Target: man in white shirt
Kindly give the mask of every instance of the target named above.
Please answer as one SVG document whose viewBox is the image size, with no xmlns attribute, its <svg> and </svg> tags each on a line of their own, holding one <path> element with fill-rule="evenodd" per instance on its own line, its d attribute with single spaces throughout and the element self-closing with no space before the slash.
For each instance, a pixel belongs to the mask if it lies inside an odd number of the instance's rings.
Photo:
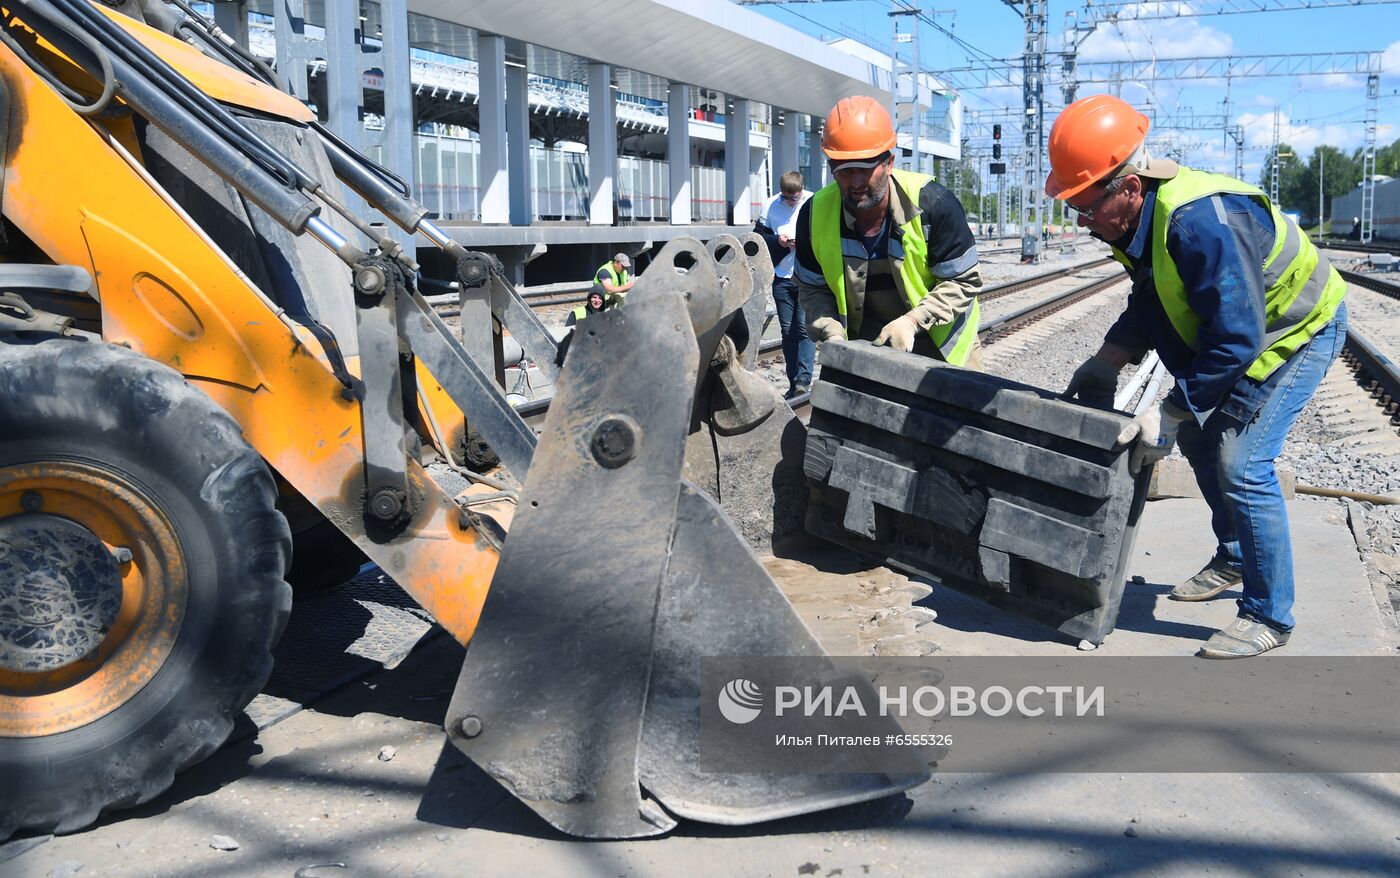
<svg viewBox="0 0 1400 878">
<path fill-rule="evenodd" d="M 789 399 L 809 391 L 813 376 L 815 346 L 807 334 L 805 315 L 798 300 L 797 284 L 793 277 L 796 245 L 795 228 L 798 211 L 812 193 L 805 190 L 803 177 L 799 171 L 787 171 L 780 179 L 780 191 L 766 202 L 755 225 L 755 231 L 765 237 L 776 268 L 772 291 L 781 330 L 786 370 L 790 385 L 787 395 Z"/>
</svg>

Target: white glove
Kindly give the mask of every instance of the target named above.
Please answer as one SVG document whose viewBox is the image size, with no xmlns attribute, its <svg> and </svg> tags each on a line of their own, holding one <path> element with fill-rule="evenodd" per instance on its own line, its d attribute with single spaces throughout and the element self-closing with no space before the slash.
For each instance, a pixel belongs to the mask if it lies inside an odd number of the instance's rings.
<svg viewBox="0 0 1400 878">
<path fill-rule="evenodd" d="M 907 315 L 903 315 L 886 324 L 872 344 L 878 346 L 888 343 L 892 349 L 908 352 L 913 350 L 915 335 L 919 328 L 912 318 Z"/>
<path fill-rule="evenodd" d="M 818 343 L 833 340 L 847 340 L 844 328 L 839 320 L 829 317 L 820 317 L 809 326 L 814 341 Z"/>
<path fill-rule="evenodd" d="M 1136 417 L 1124 427 L 1117 438 L 1117 443 L 1121 445 L 1137 439 L 1130 460 L 1130 470 L 1136 472 L 1169 455 L 1174 447 L 1181 424 L 1191 417 L 1190 413 L 1179 408 L 1168 400 L 1164 400 L 1159 407 L 1151 409 Z"/>
<path fill-rule="evenodd" d="M 1118 376 L 1120 369 L 1108 361 L 1097 356 L 1088 359 L 1076 370 L 1063 395 L 1067 399 L 1079 398 L 1085 404 L 1106 409 L 1112 407 L 1113 398 L 1117 388 Z"/>
</svg>

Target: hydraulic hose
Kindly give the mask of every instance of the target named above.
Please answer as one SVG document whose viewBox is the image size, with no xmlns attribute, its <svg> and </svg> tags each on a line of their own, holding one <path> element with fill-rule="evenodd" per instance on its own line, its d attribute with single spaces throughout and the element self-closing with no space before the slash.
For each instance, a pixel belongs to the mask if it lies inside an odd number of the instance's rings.
<svg viewBox="0 0 1400 878">
<path fill-rule="evenodd" d="M 136 38 L 84 0 L 19 0 L 19 5 L 41 10 L 47 7 L 51 15 L 65 16 L 104 45 L 113 56 L 114 65 L 122 63 L 129 74 L 139 76 L 155 91 L 167 96 L 170 106 L 177 107 L 236 144 L 289 188 L 305 187 L 316 182 L 312 176 L 261 140 L 216 101 L 201 92 Z M 128 84 L 119 76 L 120 88 Z"/>
<path fill-rule="evenodd" d="M 426 208 L 397 191 L 384 179 L 356 160 L 356 154 L 336 138 L 326 138 L 324 144 L 333 169 L 338 177 L 360 196 L 377 207 L 386 215 L 405 230 L 411 233 L 416 231 L 427 212 Z"/>
</svg>

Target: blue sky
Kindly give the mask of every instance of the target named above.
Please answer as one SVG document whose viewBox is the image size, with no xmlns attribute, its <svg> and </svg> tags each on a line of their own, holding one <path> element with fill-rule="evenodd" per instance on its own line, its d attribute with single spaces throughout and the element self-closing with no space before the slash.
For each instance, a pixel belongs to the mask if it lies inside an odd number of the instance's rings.
<svg viewBox="0 0 1400 878">
<path fill-rule="evenodd" d="M 1385 51 L 1377 140 L 1381 146 L 1400 138 L 1400 2 L 1354 7 L 1290 10 L 1265 13 L 1175 17 L 1102 26 L 1081 44 L 1080 61 L 1326 52 Z M 1351 151 L 1364 143 L 1365 76 L 1333 76 L 1236 78 L 1232 86 L 1232 119 L 1246 128 L 1245 177 L 1254 180 L 1272 142 L 1275 107 L 1280 111 L 1281 138 L 1305 158 L 1321 143 Z M 921 0 L 920 6 L 964 42 L 994 58 L 1017 58 L 1023 47 L 1023 22 L 1014 10 L 998 0 Z M 833 2 L 750 7 L 775 20 L 805 32 L 832 38 L 858 31 L 884 47 L 891 41 L 890 0 L 840 0 Z M 1132 103 L 1152 103 L 1163 116 L 1176 113 L 1221 114 L 1225 95 L 1224 80 L 1160 80 L 1155 83 L 1124 83 L 1121 96 Z M 1153 134 L 1172 140 L 1187 162 L 1229 170 L 1233 163 L 1233 144 L 1227 150 L 1220 132 L 1160 132 Z M 923 60 L 929 71 L 968 66 L 970 51 L 927 24 L 920 25 Z M 964 92 L 965 108 L 989 111 L 998 106 L 1020 107 L 1020 88 Z M 1066 11 L 1081 11 L 1085 0 L 1051 0 L 1048 7 L 1049 48 L 1059 49 Z M 1187 1 L 1164 4 L 1171 7 L 1220 8 L 1221 3 Z M 1101 85 L 1083 85 L 1079 96 L 1108 89 Z M 1047 87 L 1047 100 L 1053 91 L 1058 101 L 1058 86 Z"/>
</svg>

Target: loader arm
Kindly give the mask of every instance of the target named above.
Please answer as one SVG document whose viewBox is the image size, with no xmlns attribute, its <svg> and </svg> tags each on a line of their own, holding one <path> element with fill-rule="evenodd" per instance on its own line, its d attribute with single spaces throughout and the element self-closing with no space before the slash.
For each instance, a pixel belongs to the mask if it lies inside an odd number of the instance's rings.
<svg viewBox="0 0 1400 878">
<path fill-rule="evenodd" d="M 10 91 L 11 148 L 4 179 L 3 214 L 55 262 L 87 267 L 95 279 L 105 339 L 128 346 L 183 373 L 237 420 L 249 441 L 269 464 L 386 571 L 463 644 L 469 642 L 497 562 L 497 550 L 462 520 L 459 508 L 415 461 L 405 461 L 414 491 L 421 492 L 420 509 L 400 534 L 377 543 L 365 534 L 362 479 L 364 435 L 359 404 L 345 396 L 313 333 L 255 285 L 112 133 L 79 117 L 6 46 L 0 46 L 0 75 Z"/>
<path fill-rule="evenodd" d="M 927 780 L 928 768 L 914 756 L 900 769 L 813 776 L 754 773 L 714 780 L 699 762 L 702 656 L 825 656 L 718 503 L 684 479 L 688 440 L 712 432 L 716 458 L 743 458 L 748 482 L 780 481 L 760 448 L 801 430 L 772 387 L 751 375 L 755 297 L 772 273 L 751 239 L 673 240 L 632 292 L 627 307 L 589 320 L 557 375 L 558 394 L 539 438 L 505 401 L 488 364 L 473 360 L 415 289 L 415 260 L 343 204 L 341 180 L 404 230 L 421 233 L 456 259 L 460 284 L 486 289 L 496 320 L 516 325 L 534 357 L 558 354 L 492 260 L 457 246 L 389 176 L 338 144 L 270 88 L 232 69 L 226 76 L 179 43 L 78 0 L 33 0 L 13 4 L 38 32 L 10 23 L 0 50 L 0 70 L 11 106 L 2 209 L 7 219 L 54 262 L 84 267 L 94 276 L 103 338 L 176 370 L 232 416 L 266 462 L 470 650 L 449 711 L 446 729 L 462 750 L 554 827 L 586 837 L 635 837 L 665 832 L 681 817 L 744 824 L 884 796 Z M 492 523 L 443 490 L 420 460 L 424 444 L 447 454 L 464 418 L 487 439 L 520 489 L 517 507 Z M 899 733 L 897 722 L 880 718 L 877 731 Z M 768 494 L 769 531 L 779 506 Z"/>
</svg>

